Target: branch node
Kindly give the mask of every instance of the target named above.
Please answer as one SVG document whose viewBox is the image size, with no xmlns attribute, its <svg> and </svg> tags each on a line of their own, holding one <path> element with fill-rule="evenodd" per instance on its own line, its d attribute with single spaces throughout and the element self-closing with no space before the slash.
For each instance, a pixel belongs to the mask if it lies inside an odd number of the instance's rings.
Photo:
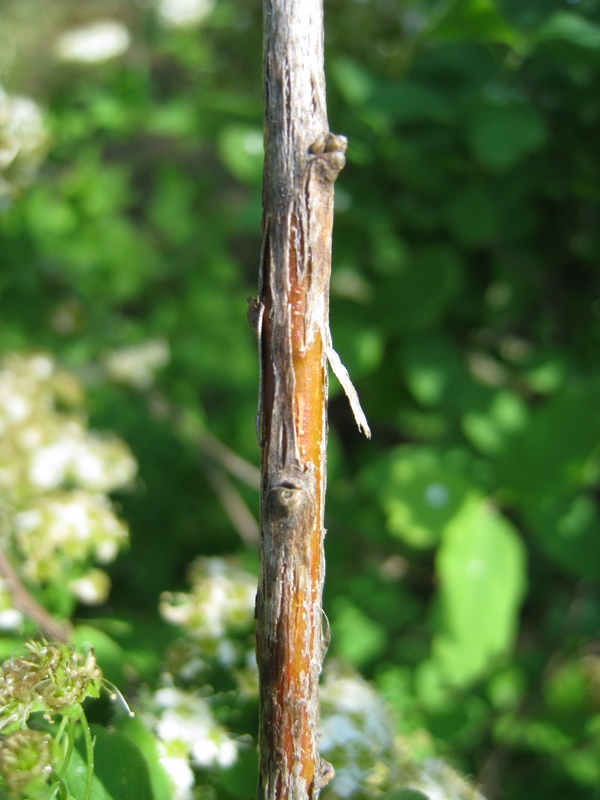
<svg viewBox="0 0 600 800">
<path fill-rule="evenodd" d="M 323 132 L 319 136 L 309 147 L 309 152 L 313 158 L 313 162 L 318 166 L 320 174 L 325 181 L 330 183 L 334 182 L 345 165 L 346 161 L 345 154 L 348 142 L 346 137 L 342 135 L 338 135 L 328 132 Z"/>
</svg>

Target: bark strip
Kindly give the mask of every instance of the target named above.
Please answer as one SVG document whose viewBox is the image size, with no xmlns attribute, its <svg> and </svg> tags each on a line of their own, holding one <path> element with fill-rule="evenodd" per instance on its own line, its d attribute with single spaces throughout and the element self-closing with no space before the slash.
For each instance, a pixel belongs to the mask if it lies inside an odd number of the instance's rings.
<svg viewBox="0 0 600 800">
<path fill-rule="evenodd" d="M 265 161 L 263 195 L 263 247 L 258 300 L 250 304 L 249 315 L 258 331 L 261 378 L 258 427 L 262 450 L 261 485 L 261 570 L 257 600 L 257 652 L 260 688 L 260 753 L 259 800 L 316 798 L 333 773 L 332 768 L 318 754 L 319 720 L 318 683 L 325 646 L 322 623 L 322 591 L 324 575 L 324 500 L 326 476 L 328 311 L 334 181 L 345 162 L 346 138 L 328 133 L 323 64 L 323 0 L 264 0 Z"/>
</svg>

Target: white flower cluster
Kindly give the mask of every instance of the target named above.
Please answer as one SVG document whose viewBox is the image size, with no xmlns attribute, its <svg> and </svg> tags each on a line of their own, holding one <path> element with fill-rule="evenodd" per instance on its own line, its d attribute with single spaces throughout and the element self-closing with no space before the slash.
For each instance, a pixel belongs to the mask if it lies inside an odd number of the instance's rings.
<svg viewBox="0 0 600 800">
<path fill-rule="evenodd" d="M 421 763 L 411 757 L 411 743 L 395 735 L 393 721 L 382 698 L 372 686 L 359 676 L 334 662 L 327 665 L 321 690 L 322 720 L 322 735 L 320 747 L 322 754 L 335 765 L 335 776 L 327 791 L 334 797 L 360 799 L 398 792 L 400 788 L 416 790 L 429 800 L 486 800 L 482 794 L 442 759 L 430 758 Z"/>
<path fill-rule="evenodd" d="M 127 529 L 117 517 L 106 493 L 129 484 L 135 476 L 136 464 L 127 446 L 117 438 L 88 431 L 81 416 L 59 409 L 80 406 L 83 398 L 81 387 L 73 376 L 56 368 L 54 363 L 46 354 L 23 357 L 11 355 L 0 361 L 0 498 L 4 512 L 3 541 L 20 561 L 19 572 L 28 580 L 39 583 L 58 583 L 80 600 L 93 603 L 103 601 L 108 594 L 109 584 L 106 574 L 92 567 L 90 562 L 109 563 L 127 540 Z"/>
<path fill-rule="evenodd" d="M 64 485 L 75 485 L 83 487 L 86 491 L 109 492 L 129 482 L 136 468 L 133 460 L 124 444 L 113 437 L 100 436 L 86 431 L 78 420 L 61 425 L 61 430 L 53 440 L 39 447 L 32 455 L 29 472 L 29 479 L 32 485 L 41 490 L 52 490 Z"/>
<path fill-rule="evenodd" d="M 376 794 L 383 788 L 381 784 L 390 780 L 389 765 L 393 763 L 395 746 L 393 725 L 382 699 L 372 686 L 355 673 L 344 670 L 332 661 L 326 666 L 321 691 L 322 719 L 322 735 L 320 747 L 323 756 L 335 764 L 335 776 L 328 790 L 335 796 L 342 798 L 361 796 L 369 786 L 369 794 Z"/>
<path fill-rule="evenodd" d="M 419 790 L 430 800 L 485 800 L 484 796 L 453 769 L 444 760 L 431 758 L 425 761 L 421 767 L 417 778 L 410 783 L 410 788 Z"/>
<path fill-rule="evenodd" d="M 193 786 L 195 781 L 193 767 L 204 769 L 214 767 L 226 768 L 234 764 L 238 756 L 238 744 L 228 734 L 216 719 L 208 702 L 196 694 L 188 693 L 170 686 L 165 686 L 157 691 L 149 700 L 153 710 L 154 722 L 153 726 L 160 741 L 162 754 L 161 763 L 169 775 L 174 789 L 173 800 L 191 800 Z"/>
<path fill-rule="evenodd" d="M 167 342 L 161 339 L 153 339 L 135 345 L 118 348 L 110 352 L 104 359 L 104 365 L 109 377 L 116 381 L 141 390 L 149 388 L 154 383 L 154 376 L 156 371 L 168 364 L 170 357 L 170 351 Z"/>
<path fill-rule="evenodd" d="M 232 559 L 213 557 L 197 559 L 191 566 L 189 577 L 192 584 L 191 593 L 163 593 L 160 606 L 161 614 L 168 622 L 179 625 L 196 641 L 217 643 L 225 637 L 228 632 L 248 628 L 252 623 L 256 590 L 256 578 L 242 568 Z"/>
<path fill-rule="evenodd" d="M 27 510 L 15 514 L 14 521 L 15 536 L 18 549 L 24 558 L 23 573 L 27 579 L 41 583 L 49 583 L 56 577 L 57 557 L 61 562 L 63 570 L 70 570 L 93 559 L 104 565 L 113 560 L 120 548 L 127 539 L 127 531 L 115 515 L 108 498 L 100 494 L 92 494 L 82 491 L 73 491 L 59 495 L 37 498 L 31 502 Z"/>
<path fill-rule="evenodd" d="M 198 25 L 210 14 L 213 9 L 215 4 L 215 0 L 157 0 L 157 6 L 159 19 L 164 26 L 172 28 L 181 28 L 192 27 Z"/>
<path fill-rule="evenodd" d="M 29 184 L 46 155 L 48 143 L 48 138 L 44 128 L 41 111 L 31 99 L 18 96 L 9 96 L 0 86 L 0 200 L 12 197 Z"/>
</svg>

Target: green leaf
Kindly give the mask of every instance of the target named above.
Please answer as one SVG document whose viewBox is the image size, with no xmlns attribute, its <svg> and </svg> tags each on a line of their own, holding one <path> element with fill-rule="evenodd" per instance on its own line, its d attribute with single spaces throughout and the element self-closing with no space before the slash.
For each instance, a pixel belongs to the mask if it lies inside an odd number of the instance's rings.
<svg viewBox="0 0 600 800">
<path fill-rule="evenodd" d="M 525 510 L 525 518 L 537 541 L 539 548 L 557 568 L 574 576 L 600 581 L 600 513 L 596 502 L 590 497 L 580 494 L 566 499 L 550 495 L 541 501 L 533 504 Z"/>
<path fill-rule="evenodd" d="M 259 182 L 262 176 L 263 156 L 263 135 L 260 129 L 252 126 L 242 125 L 229 125 L 221 131 L 218 144 L 221 157 L 225 165 L 236 178 L 242 182 L 251 184 Z"/>
<path fill-rule="evenodd" d="M 485 412 L 470 411 L 465 414 L 462 420 L 462 427 L 466 435 L 474 445 L 483 453 L 487 455 L 497 455 L 503 451 L 512 435 L 524 429 L 529 419 L 529 414 L 527 406 L 519 394 L 509 390 L 504 390 L 494 393 L 492 400 Z"/>
<path fill-rule="evenodd" d="M 484 167 L 494 174 L 506 171 L 543 146 L 546 140 L 546 132 L 542 119 L 533 107 L 524 103 L 504 104 L 487 102 L 479 103 L 472 109 L 468 120 L 467 135 L 475 155 Z"/>
<path fill-rule="evenodd" d="M 148 766 L 138 747 L 129 739 L 120 733 L 108 730 L 100 725 L 92 725 L 91 729 L 94 742 L 94 777 L 90 800 L 159 800 L 153 792 L 150 780 Z M 83 797 L 86 780 L 87 765 L 83 737 L 79 736 L 65 778 L 71 794 L 76 798 Z"/>
<path fill-rule="evenodd" d="M 532 416 L 530 422 L 511 441 L 499 463 L 500 479 L 504 487 L 512 492 L 516 500 L 527 507 L 533 495 L 545 497 L 553 492 L 563 496 L 582 486 L 587 481 L 595 452 L 600 441 L 600 384 L 588 382 L 567 385 L 544 405 L 538 408 Z"/>
<path fill-rule="evenodd" d="M 444 529 L 461 507 L 472 486 L 464 475 L 465 469 L 464 459 L 460 453 L 442 453 L 423 447 L 401 447 L 393 453 L 388 463 L 377 465 L 367 476 L 367 481 L 375 486 L 385 513 L 388 531 L 412 547 L 421 548 L 433 547 L 440 538 Z"/>
<path fill-rule="evenodd" d="M 561 40 L 582 48 L 597 51 L 600 47 L 600 25 L 594 23 L 577 14 L 567 11 L 556 11 L 539 27 L 535 34 L 535 41 L 540 42 Z"/>
<path fill-rule="evenodd" d="M 423 121 L 431 121 L 439 123 L 449 123 L 453 121 L 455 114 L 451 104 L 443 93 L 434 90 L 430 86 L 412 81 L 399 82 L 381 82 L 373 93 L 373 104 L 394 120 L 406 124 Z"/>
<path fill-rule="evenodd" d="M 329 68 L 331 75 L 341 94 L 349 105 L 362 105 L 372 92 L 373 84 L 372 74 L 361 66 L 358 62 L 340 56 L 332 61 Z"/>
<path fill-rule="evenodd" d="M 188 175 L 174 169 L 167 167 L 161 170 L 156 169 L 157 188 L 153 193 L 149 202 L 148 217 L 152 224 L 170 241 L 177 244 L 182 244 L 191 238 L 195 227 L 193 215 L 194 189 L 193 182 Z"/>
<path fill-rule="evenodd" d="M 379 329 L 369 329 L 365 326 L 356 327 L 355 321 L 343 316 L 333 329 L 334 346 L 355 381 L 366 375 L 372 373 L 380 366 L 384 355 L 384 340 Z M 343 391 L 337 381 L 332 381 L 329 388 L 331 395 L 339 394 Z"/>
<path fill-rule="evenodd" d="M 407 339 L 399 352 L 399 362 L 410 392 L 419 403 L 426 408 L 439 407 L 465 409 L 480 405 L 482 400 L 487 399 L 488 392 L 475 382 L 464 365 L 459 352 L 451 341 L 438 335 L 421 335 L 415 338 Z"/>
<path fill-rule="evenodd" d="M 397 275 L 382 278 L 376 291 L 381 322 L 389 331 L 400 332 L 423 329 L 434 322 L 457 293 L 462 280 L 463 264 L 454 249 L 440 245 L 431 245 L 415 249 L 408 258 L 407 262 Z"/>
<path fill-rule="evenodd" d="M 433 22 L 428 32 L 432 38 L 455 41 L 473 40 L 487 42 L 498 42 L 514 47 L 519 46 L 521 38 L 518 31 L 510 25 L 493 0 L 450 0 L 443 11 Z"/>
<path fill-rule="evenodd" d="M 197 111 L 195 105 L 184 100 L 176 98 L 164 104 L 155 105 L 150 108 L 146 125 L 148 132 L 156 136 L 189 138 L 197 135 L 198 127 Z"/>
<path fill-rule="evenodd" d="M 81 625 L 74 628 L 71 637 L 71 642 L 79 649 L 93 648 L 96 660 L 105 677 L 116 685 L 123 684 L 125 679 L 123 670 L 124 654 L 120 646 L 109 636 L 104 632 L 90 625 Z"/>
<path fill-rule="evenodd" d="M 458 239 L 459 243 L 468 247 L 474 247 L 489 243 L 499 234 L 501 215 L 501 211 L 496 194 L 492 192 L 489 185 L 471 183 L 459 190 L 450 198 L 446 213 L 448 225 L 454 236 Z"/>
<path fill-rule="evenodd" d="M 258 761 L 256 749 L 253 747 L 247 746 L 240 748 L 237 761 L 229 768 L 220 770 L 218 774 L 219 781 L 226 789 L 237 797 L 246 800 L 252 800 L 256 795 L 256 787 L 258 779 Z"/>
<path fill-rule="evenodd" d="M 386 632 L 383 627 L 345 598 L 340 597 L 336 600 L 331 617 L 332 637 L 337 655 L 354 666 L 359 667 L 379 656 L 385 647 L 387 640 Z"/>
<path fill-rule="evenodd" d="M 171 800 L 172 794 L 172 784 L 166 772 L 160 762 L 160 755 L 157 739 L 138 717 L 123 716 L 119 722 L 118 731 L 129 739 L 138 747 L 144 758 L 148 767 L 150 780 L 152 787 L 154 800 Z"/>
<path fill-rule="evenodd" d="M 418 790 L 408 788 L 384 796 L 383 800 L 428 800 L 428 795 Z"/>
<path fill-rule="evenodd" d="M 471 494 L 444 530 L 441 545 L 435 558 L 439 581 L 440 623 L 432 644 L 432 655 L 443 677 L 453 685 L 465 685 L 482 673 L 494 658 L 506 653 L 512 645 L 517 628 L 519 609 L 526 585 L 524 548 L 513 526 L 481 497 Z"/>
</svg>

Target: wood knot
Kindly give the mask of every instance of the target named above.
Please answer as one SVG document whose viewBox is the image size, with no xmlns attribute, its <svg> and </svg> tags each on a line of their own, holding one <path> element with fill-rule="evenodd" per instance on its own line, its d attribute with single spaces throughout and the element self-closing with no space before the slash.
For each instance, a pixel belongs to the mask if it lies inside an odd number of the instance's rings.
<svg viewBox="0 0 600 800">
<path fill-rule="evenodd" d="M 306 491 L 302 486 L 288 481 L 273 486 L 269 493 L 269 498 L 273 509 L 286 516 L 296 512 L 306 504 Z"/>
</svg>

